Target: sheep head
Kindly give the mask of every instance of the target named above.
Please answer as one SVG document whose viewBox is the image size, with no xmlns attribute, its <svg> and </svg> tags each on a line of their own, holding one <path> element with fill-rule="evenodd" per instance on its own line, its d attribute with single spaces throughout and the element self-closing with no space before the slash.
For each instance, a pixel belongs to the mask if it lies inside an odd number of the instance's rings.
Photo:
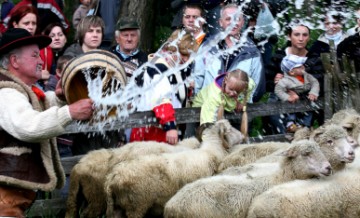
<svg viewBox="0 0 360 218">
<path fill-rule="evenodd" d="M 320 146 L 325 155 L 328 159 L 334 168 L 336 168 L 335 166 L 341 163 L 349 163 L 354 161 L 355 155 L 354 149 L 357 145 L 357 143 L 350 135 L 349 137 L 347 133 L 340 125 L 331 124 L 320 127 L 313 132 L 310 138 L 317 142 Z"/>
<path fill-rule="evenodd" d="M 243 134 L 238 130 L 231 125 L 229 121 L 225 119 L 218 120 L 215 124 L 204 130 L 203 134 L 202 136 L 203 140 L 208 136 L 212 137 L 211 136 L 216 132 L 217 132 L 222 142 L 224 148 L 228 149 L 237 144 L 239 144 L 243 142 L 245 138 Z"/>
<path fill-rule="evenodd" d="M 357 144 L 360 144 L 360 116 L 349 116 L 347 117 L 341 121 L 339 125 L 340 125 L 347 131 L 348 135 L 356 139 Z"/>
<path fill-rule="evenodd" d="M 336 124 L 341 126 L 347 131 L 348 135 L 353 137 L 357 142 L 357 144 L 360 144 L 360 115 L 356 110 L 352 109 L 343 109 L 345 110 L 341 110 L 334 114 L 332 118 L 325 123 L 330 124 Z"/>
<path fill-rule="evenodd" d="M 331 166 L 329 162 L 320 148 L 316 142 L 308 140 L 299 140 L 301 141 L 294 142 L 287 150 L 283 151 L 280 155 L 284 156 L 283 163 L 282 162 L 283 169 L 287 169 L 292 172 L 286 172 L 284 173 L 295 174 L 296 179 L 304 179 L 323 176 L 327 176 L 331 174 Z"/>
<path fill-rule="evenodd" d="M 356 110 L 352 109 L 344 109 L 339 111 L 334 114 L 333 115 L 331 119 L 331 122 L 335 124 L 339 124 L 345 119 L 348 117 L 358 116 L 360 115 Z"/>
<path fill-rule="evenodd" d="M 311 132 L 310 128 L 306 127 L 302 128 L 301 128 L 297 130 L 294 134 L 294 136 L 292 140 L 292 141 L 296 142 L 295 141 L 305 140 L 303 139 L 309 139 Z"/>
</svg>

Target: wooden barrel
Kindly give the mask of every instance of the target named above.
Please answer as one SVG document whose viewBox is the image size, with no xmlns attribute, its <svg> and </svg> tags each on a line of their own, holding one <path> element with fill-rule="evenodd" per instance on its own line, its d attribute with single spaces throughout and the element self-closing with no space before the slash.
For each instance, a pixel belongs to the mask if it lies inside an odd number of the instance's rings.
<svg viewBox="0 0 360 218">
<path fill-rule="evenodd" d="M 100 50 L 96 49 L 83 54 L 69 61 L 64 68 L 62 78 L 62 88 L 64 92 L 67 103 L 70 104 L 75 102 L 81 99 L 88 98 L 89 92 L 88 94 L 87 82 L 85 78 L 84 70 L 89 70 L 92 78 L 96 78 L 100 71 L 103 85 L 102 92 L 104 96 L 109 93 L 110 93 L 119 89 L 123 89 L 127 83 L 127 79 L 125 71 L 118 57 L 114 54 L 110 52 L 104 50 Z M 116 87 L 111 87 L 112 80 L 115 80 Z"/>
</svg>

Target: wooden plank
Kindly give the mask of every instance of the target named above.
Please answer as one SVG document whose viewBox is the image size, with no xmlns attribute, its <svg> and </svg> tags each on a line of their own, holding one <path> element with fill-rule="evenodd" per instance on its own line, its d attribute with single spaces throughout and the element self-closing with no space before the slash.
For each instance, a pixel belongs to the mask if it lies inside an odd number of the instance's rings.
<svg viewBox="0 0 360 218">
<path fill-rule="evenodd" d="M 251 137 L 249 141 L 251 142 L 249 143 L 262 142 L 276 141 L 281 142 L 290 142 L 292 140 L 293 136 L 293 134 L 279 134 L 275 135 L 270 135 L 258 137 Z"/>
<path fill-rule="evenodd" d="M 249 121 L 255 117 L 272 115 L 288 113 L 310 111 L 321 109 L 323 108 L 323 100 L 321 97 L 316 104 L 309 104 L 309 101 L 305 100 L 293 104 L 286 102 L 262 103 L 248 104 L 248 108 L 247 110 Z M 158 125 L 157 121 L 152 111 L 148 111 L 144 112 L 141 112 L 130 114 L 127 119 L 119 120 L 114 120 L 110 123 L 107 123 L 102 126 L 101 130 L 115 130 L 138 127 L 149 125 Z M 180 109 L 176 109 L 176 119 L 178 124 L 200 122 L 200 108 L 182 108 Z M 83 125 L 81 126 L 74 122 L 66 127 L 66 133 L 90 132 L 94 132 L 99 131 L 96 127 L 89 125 Z M 233 113 L 229 114 L 225 114 L 225 118 L 230 119 L 241 119 L 241 113 Z"/>
</svg>

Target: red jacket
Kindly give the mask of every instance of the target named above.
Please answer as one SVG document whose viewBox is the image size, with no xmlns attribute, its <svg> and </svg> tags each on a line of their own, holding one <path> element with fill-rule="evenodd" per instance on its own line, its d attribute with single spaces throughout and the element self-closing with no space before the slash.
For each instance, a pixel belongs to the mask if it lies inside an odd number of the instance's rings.
<svg viewBox="0 0 360 218">
<path fill-rule="evenodd" d="M 48 46 L 40 50 L 40 56 L 41 58 L 44 62 L 42 69 L 44 70 L 48 70 L 46 71 L 51 72 L 51 70 L 53 59 L 53 54 L 52 50 L 50 46 Z"/>
</svg>

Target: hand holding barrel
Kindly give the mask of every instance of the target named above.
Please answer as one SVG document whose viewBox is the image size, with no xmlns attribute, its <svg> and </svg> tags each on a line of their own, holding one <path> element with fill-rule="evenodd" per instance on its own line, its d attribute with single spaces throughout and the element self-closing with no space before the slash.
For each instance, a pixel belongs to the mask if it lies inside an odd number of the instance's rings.
<svg viewBox="0 0 360 218">
<path fill-rule="evenodd" d="M 72 119 L 77 120 L 89 120 L 91 117 L 93 113 L 94 109 L 93 105 L 93 101 L 90 99 L 81 99 L 69 105 L 69 109 Z"/>
</svg>

